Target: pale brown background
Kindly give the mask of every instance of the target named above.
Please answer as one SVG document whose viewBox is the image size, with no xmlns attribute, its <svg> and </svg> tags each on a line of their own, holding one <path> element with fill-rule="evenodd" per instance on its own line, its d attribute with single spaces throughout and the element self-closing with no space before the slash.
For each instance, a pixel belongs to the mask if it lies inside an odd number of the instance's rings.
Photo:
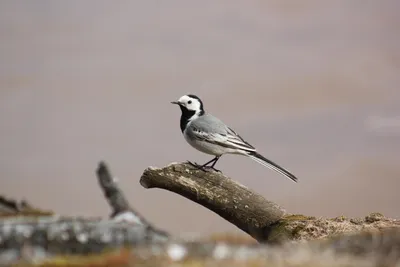
<svg viewBox="0 0 400 267">
<path fill-rule="evenodd" d="M 400 15 L 400 0 L 312 1 L 266 0 L 260 1 L 0 1 L 0 193 L 17 199 L 24 198 L 41 207 L 48 208 L 67 215 L 107 216 L 109 209 L 98 187 L 94 171 L 99 160 L 104 159 L 109 164 L 132 204 L 152 222 L 173 233 L 208 233 L 220 231 L 237 231 L 234 227 L 206 209 L 169 192 L 158 190 L 145 190 L 138 183 L 142 171 L 148 166 L 162 166 L 175 161 L 191 160 L 205 162 L 211 158 L 192 149 L 184 140 L 179 129 L 179 109 L 169 103 L 186 93 L 195 93 L 204 100 L 206 109 L 223 120 L 259 149 L 264 155 L 294 172 L 301 181 L 295 184 L 250 160 L 237 156 L 223 156 L 218 165 L 224 172 L 292 212 L 318 216 L 362 216 L 377 210 L 388 216 L 399 218 L 400 158 Z"/>
</svg>

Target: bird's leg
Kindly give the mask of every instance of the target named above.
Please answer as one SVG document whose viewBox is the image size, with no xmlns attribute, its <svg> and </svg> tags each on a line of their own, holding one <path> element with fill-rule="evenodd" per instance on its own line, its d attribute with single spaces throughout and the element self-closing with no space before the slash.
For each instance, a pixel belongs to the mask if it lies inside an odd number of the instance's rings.
<svg viewBox="0 0 400 267">
<path fill-rule="evenodd" d="M 220 156 L 216 156 L 214 159 L 214 160 L 213 164 L 209 167 L 211 168 L 218 172 L 222 172 L 221 171 L 215 168 L 214 167 L 218 160 L 219 160 Z"/>
<path fill-rule="evenodd" d="M 202 165 L 196 164 L 198 163 L 193 163 L 189 161 L 187 161 L 189 164 L 195 167 L 204 171 L 206 171 L 205 167 L 206 168 L 210 168 L 218 172 L 220 172 L 221 171 L 215 168 L 214 167 L 216 163 L 220 157 L 221 156 L 216 156 L 216 157 Z M 210 166 L 206 166 L 210 164 L 210 163 L 212 163 L 212 165 Z"/>
<path fill-rule="evenodd" d="M 217 155 L 216 157 L 206 163 L 200 166 L 203 168 L 207 166 L 209 164 L 213 162 L 213 165 L 211 166 L 214 166 L 216 161 L 217 161 L 219 157 Z"/>
<path fill-rule="evenodd" d="M 213 158 L 213 159 L 206 163 L 202 165 L 198 164 L 195 162 L 188 161 L 186 162 L 193 166 L 199 168 L 203 168 L 205 167 L 212 162 L 216 160 L 216 158 Z"/>
<path fill-rule="evenodd" d="M 205 168 L 209 168 L 214 170 L 218 172 L 219 172 L 221 171 L 215 168 L 214 167 L 217 161 L 219 160 L 220 156 L 217 156 L 211 160 L 210 161 L 206 163 L 201 166 L 200 165 L 200 169 L 205 170 Z M 210 163 L 212 163 L 212 165 L 210 166 L 206 166 L 210 164 Z"/>
<path fill-rule="evenodd" d="M 213 164 L 209 167 L 214 168 L 215 165 L 219 159 L 219 157 L 216 157 L 215 162 L 214 160 Z"/>
</svg>

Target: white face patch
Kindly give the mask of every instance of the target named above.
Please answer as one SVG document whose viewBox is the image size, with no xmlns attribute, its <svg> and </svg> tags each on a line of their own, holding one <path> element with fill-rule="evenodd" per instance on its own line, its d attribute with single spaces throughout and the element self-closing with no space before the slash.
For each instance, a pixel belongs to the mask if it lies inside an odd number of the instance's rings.
<svg viewBox="0 0 400 267">
<path fill-rule="evenodd" d="M 190 97 L 187 95 L 183 95 L 178 101 L 182 106 L 186 107 L 186 109 L 193 111 L 197 114 L 200 112 L 201 112 L 201 104 L 199 100 L 195 98 Z"/>
</svg>

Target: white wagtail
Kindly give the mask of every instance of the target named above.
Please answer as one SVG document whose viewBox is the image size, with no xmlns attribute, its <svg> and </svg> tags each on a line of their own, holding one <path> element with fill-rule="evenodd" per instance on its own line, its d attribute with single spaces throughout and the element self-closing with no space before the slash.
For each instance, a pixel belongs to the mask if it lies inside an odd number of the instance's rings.
<svg viewBox="0 0 400 267">
<path fill-rule="evenodd" d="M 259 163 L 289 178 L 295 182 L 298 180 L 295 176 L 285 169 L 256 152 L 256 148 L 251 145 L 233 130 L 217 118 L 205 112 L 201 99 L 195 95 L 189 94 L 183 96 L 177 101 L 170 102 L 179 105 L 182 112 L 180 120 L 180 128 L 186 140 L 191 146 L 204 153 L 216 156 L 212 160 L 202 165 L 192 164 L 204 170 L 205 167 L 211 168 L 217 171 L 214 167 L 216 163 L 223 154 L 237 154 L 247 156 Z M 213 163 L 210 167 L 206 165 Z"/>
</svg>

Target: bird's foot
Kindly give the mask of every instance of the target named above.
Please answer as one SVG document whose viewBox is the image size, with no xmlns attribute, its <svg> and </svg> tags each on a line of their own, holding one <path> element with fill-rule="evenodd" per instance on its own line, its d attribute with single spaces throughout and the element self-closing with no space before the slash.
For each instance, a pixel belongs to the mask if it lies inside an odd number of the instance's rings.
<svg viewBox="0 0 400 267">
<path fill-rule="evenodd" d="M 195 162 L 187 161 L 187 163 L 196 168 L 205 172 L 207 172 L 211 170 L 211 169 L 217 172 L 221 172 L 221 171 L 213 167 L 205 165 L 201 165 Z"/>
<path fill-rule="evenodd" d="M 205 166 L 198 164 L 195 162 L 187 161 L 187 163 L 194 167 L 203 171 L 206 171 L 204 167 L 205 167 Z"/>
<path fill-rule="evenodd" d="M 186 163 L 190 164 L 192 166 L 197 168 L 202 166 L 200 165 L 195 162 L 187 161 Z"/>
</svg>

